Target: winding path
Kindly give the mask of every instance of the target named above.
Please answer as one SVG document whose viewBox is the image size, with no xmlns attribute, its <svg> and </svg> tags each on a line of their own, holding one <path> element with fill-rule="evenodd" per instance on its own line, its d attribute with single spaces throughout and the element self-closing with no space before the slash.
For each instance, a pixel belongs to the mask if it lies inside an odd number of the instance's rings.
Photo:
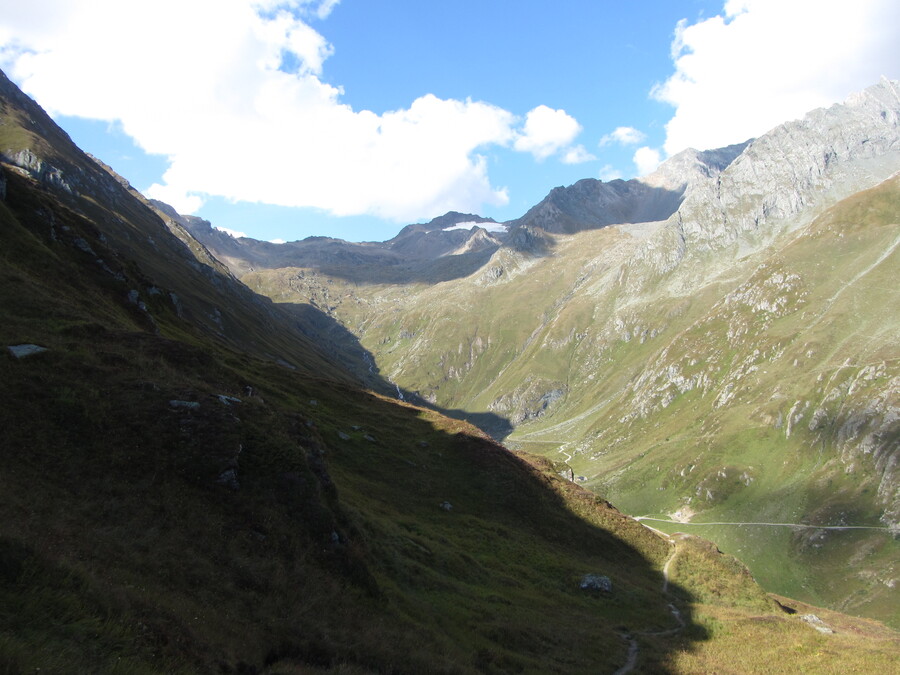
<svg viewBox="0 0 900 675">
<path fill-rule="evenodd" d="M 893 531 L 890 527 L 876 526 L 848 525 L 815 525 L 796 523 L 749 522 L 692 522 L 658 518 L 647 516 L 637 516 L 632 518 L 637 521 L 651 521 L 675 524 L 682 526 L 702 526 L 706 525 L 727 526 L 754 526 L 787 527 L 798 529 L 831 530 L 852 530 L 859 529 L 864 530 Z"/>
<path fill-rule="evenodd" d="M 667 604 L 678 625 L 673 628 L 660 631 L 643 631 L 630 634 L 620 634 L 628 645 L 627 655 L 625 664 L 615 671 L 614 675 L 625 675 L 633 670 L 637 666 L 638 650 L 638 637 L 663 637 L 673 635 L 684 629 L 686 624 L 677 607 L 671 602 Z M 749 526 L 789 527 L 800 529 L 849 530 L 858 529 L 888 531 L 894 531 L 887 527 L 843 525 L 837 526 L 822 526 L 794 523 L 734 522 L 711 522 L 695 523 L 644 516 L 638 516 L 633 519 L 639 521 L 650 521 L 670 523 L 682 526 L 722 525 Z M 648 525 L 644 526 L 666 539 L 671 545 L 671 551 L 663 567 L 662 573 L 663 581 L 661 590 L 663 594 L 668 594 L 670 566 L 678 552 L 678 535 L 671 535 Z"/>
<path fill-rule="evenodd" d="M 628 650 L 625 664 L 615 671 L 614 675 L 625 675 L 633 670 L 637 664 L 638 650 L 638 637 L 664 637 L 676 634 L 684 629 L 686 624 L 677 607 L 671 601 L 667 606 L 678 624 L 674 628 L 658 631 L 642 631 L 631 634 L 621 634 L 621 637 L 628 643 Z M 666 539 L 671 545 L 671 551 L 663 567 L 662 573 L 663 579 L 662 589 L 663 594 L 668 594 L 669 576 L 669 568 L 678 551 L 677 538 L 666 533 L 647 527 Z"/>
</svg>

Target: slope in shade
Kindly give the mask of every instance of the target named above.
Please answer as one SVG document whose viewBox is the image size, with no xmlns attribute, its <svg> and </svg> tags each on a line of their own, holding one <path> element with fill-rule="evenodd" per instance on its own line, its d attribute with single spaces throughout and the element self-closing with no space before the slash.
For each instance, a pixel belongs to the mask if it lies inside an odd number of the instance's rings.
<svg viewBox="0 0 900 675">
<path fill-rule="evenodd" d="M 309 667 L 401 672 L 480 672 L 485 669 L 548 672 L 561 662 L 569 672 L 593 672 L 598 663 L 621 664 L 627 650 L 615 627 L 667 626 L 672 620 L 658 588 L 667 544 L 591 495 L 563 483 L 540 461 L 514 456 L 467 425 L 363 391 L 298 333 L 266 302 L 256 301 L 222 271 L 189 259 L 185 248 L 147 208 L 63 140 L 58 151 L 30 128 L 26 139 L 42 167 L 53 166 L 71 187 L 63 189 L 40 168 L 3 164 L 1 343 L 37 343 L 46 350 L 22 359 L 10 352 L 0 359 L 4 389 L 0 411 L 3 440 L 0 618 L 4 631 L 0 657 L 6 669 L 158 672 L 235 671 Z M 229 328 L 255 321 L 261 307 L 282 334 L 268 343 Z M 609 576 L 618 592 L 608 597 L 579 590 L 580 577 L 591 571 Z M 5 120 L 25 117 L 49 124 L 35 109 L 18 109 L 5 99 Z M 264 356 L 277 346 L 291 351 L 293 368 Z M 216 299 L 217 318 L 197 318 L 209 298 Z"/>
</svg>

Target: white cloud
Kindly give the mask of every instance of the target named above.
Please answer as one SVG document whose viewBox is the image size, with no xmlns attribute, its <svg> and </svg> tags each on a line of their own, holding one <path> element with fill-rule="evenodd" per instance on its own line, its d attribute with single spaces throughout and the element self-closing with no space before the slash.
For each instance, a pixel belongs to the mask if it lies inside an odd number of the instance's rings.
<svg viewBox="0 0 900 675">
<path fill-rule="evenodd" d="M 241 238 L 249 236 L 245 232 L 238 231 L 223 227 L 213 226 L 215 229 L 225 233 L 234 238 Z"/>
<path fill-rule="evenodd" d="M 180 214 L 192 214 L 201 208 L 204 202 L 204 198 L 195 194 L 189 194 L 182 188 L 175 186 L 154 184 L 150 189 L 146 191 L 148 197 L 161 201 L 171 206 Z"/>
<path fill-rule="evenodd" d="M 273 13 L 280 10 L 285 11 L 290 11 L 302 15 L 314 16 L 320 19 L 326 19 L 334 8 L 341 0 L 253 0 L 252 5 L 261 12 Z"/>
<path fill-rule="evenodd" d="M 275 239 L 269 240 L 269 243 L 276 244 L 282 244 L 286 243 L 285 239 L 277 238 Z"/>
<path fill-rule="evenodd" d="M 562 162 L 566 164 L 578 164 L 596 160 L 595 156 L 587 151 L 582 145 L 579 145 L 570 147 L 566 150 L 561 159 Z"/>
<path fill-rule="evenodd" d="M 540 105 L 528 112 L 522 134 L 515 139 L 514 146 L 516 150 L 532 153 L 536 159 L 543 160 L 569 146 L 582 129 L 577 120 L 561 109 L 554 110 L 544 105 Z"/>
<path fill-rule="evenodd" d="M 323 65 L 333 47 L 301 18 L 312 12 L 324 17 L 337 3 L 330 0 L 156 0 L 151 11 L 141 4 L 117 0 L 20 2 L 0 17 L 0 66 L 51 113 L 121 122 L 122 128 L 145 152 L 166 156 L 170 163 L 162 181 L 147 192 L 187 214 L 197 210 L 207 196 L 296 207 L 315 207 L 336 215 L 366 214 L 406 222 L 449 210 L 472 211 L 509 202 L 506 190 L 490 184 L 483 147 L 516 143 L 538 156 L 556 151 L 577 135 L 578 123 L 563 112 L 538 107 L 525 118 L 524 135 L 517 135 L 515 115 L 488 103 L 421 96 L 404 109 L 379 114 L 341 103 L 341 90 L 320 80 Z"/>
<path fill-rule="evenodd" d="M 640 148 L 634 153 L 633 160 L 636 167 L 638 176 L 644 176 L 653 172 L 658 167 L 662 160 L 659 150 L 645 146 Z"/>
<path fill-rule="evenodd" d="M 609 164 L 605 164 L 600 170 L 598 174 L 599 179 L 603 181 L 609 181 L 623 178 L 622 173 Z"/>
<path fill-rule="evenodd" d="M 729 0 L 724 7 L 724 16 L 716 16 L 691 25 L 683 21 L 677 27 L 672 52 L 676 73 L 652 91 L 655 98 L 675 105 L 676 113 L 666 126 L 665 151 L 670 155 L 689 147 L 708 149 L 743 141 L 762 134 L 782 122 L 802 116 L 807 111 L 843 100 L 848 94 L 876 83 L 881 76 L 899 77 L 900 3 L 890 0 L 796 0 Z"/>
<path fill-rule="evenodd" d="M 321 76 L 323 62 L 333 54 L 333 49 L 323 36 L 305 23 L 296 19 L 290 12 L 280 11 L 271 19 L 259 22 L 259 37 L 268 44 L 282 44 L 285 50 L 300 58 L 300 73 L 310 73 Z M 278 60 L 273 59 L 267 64 L 273 68 L 278 68 L 281 60 L 280 55 Z"/>
<path fill-rule="evenodd" d="M 324 19 L 328 17 L 335 6 L 339 4 L 340 0 L 321 0 L 316 9 L 316 14 L 319 19 Z"/>
<path fill-rule="evenodd" d="M 624 126 L 619 126 L 612 133 L 604 135 L 599 142 L 599 147 L 604 147 L 612 144 L 627 145 L 632 145 L 640 143 L 646 139 L 646 135 L 642 132 L 632 127 Z"/>
</svg>

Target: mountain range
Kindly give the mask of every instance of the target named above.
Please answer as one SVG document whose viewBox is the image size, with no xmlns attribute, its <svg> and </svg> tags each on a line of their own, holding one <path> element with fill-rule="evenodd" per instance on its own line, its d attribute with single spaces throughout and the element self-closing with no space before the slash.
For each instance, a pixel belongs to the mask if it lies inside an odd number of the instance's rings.
<svg viewBox="0 0 900 675">
<path fill-rule="evenodd" d="M 898 414 L 896 252 L 900 198 L 897 83 L 885 81 L 850 100 L 735 147 L 676 155 L 645 179 L 558 187 L 520 219 L 505 223 L 458 212 L 406 228 L 389 242 L 360 244 L 319 237 L 280 245 L 235 238 L 141 195 L 104 163 L 81 152 L 49 116 L 3 76 L 0 80 L 0 333 L 3 341 L 0 478 L 0 664 L 6 672 L 504 673 L 889 671 L 900 652 L 897 632 L 858 613 L 897 625 Z M 795 523 L 792 528 L 696 525 L 700 521 Z M 645 526 L 609 503 L 633 514 L 686 521 Z M 830 531 L 822 525 L 874 527 Z"/>
<path fill-rule="evenodd" d="M 228 249 L 199 227 L 190 230 L 251 287 L 277 301 L 312 302 L 355 335 L 381 372 L 410 396 L 464 416 L 509 445 L 565 461 L 586 485 L 632 513 L 720 522 L 782 522 L 808 526 L 850 524 L 884 529 L 855 531 L 803 530 L 742 531 L 726 525 L 697 529 L 744 559 L 767 586 L 806 599 L 898 621 L 895 589 L 899 559 L 893 536 L 900 524 L 900 373 L 897 369 L 900 306 L 892 279 L 897 278 L 899 141 L 898 83 L 885 80 L 843 103 L 777 127 L 758 139 L 712 151 L 685 150 L 645 178 L 607 183 L 589 178 L 555 190 L 522 217 L 486 231 L 473 215 L 449 214 L 412 230 L 442 239 L 444 245 L 404 249 L 403 262 L 382 264 L 349 256 L 356 247 L 393 251 L 408 229 L 385 244 L 328 243 L 347 256 L 316 259 L 317 242 L 305 241 L 279 247 L 280 257 L 240 256 L 261 243 L 218 235 Z M 465 244 L 452 225 L 471 221 Z"/>
</svg>

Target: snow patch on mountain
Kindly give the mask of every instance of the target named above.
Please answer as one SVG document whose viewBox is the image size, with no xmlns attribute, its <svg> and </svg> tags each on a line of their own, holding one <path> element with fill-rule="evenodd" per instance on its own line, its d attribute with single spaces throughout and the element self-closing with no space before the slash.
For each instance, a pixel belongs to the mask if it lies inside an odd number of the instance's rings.
<svg viewBox="0 0 900 675">
<path fill-rule="evenodd" d="M 467 221 L 447 227 L 441 229 L 445 232 L 455 230 L 470 230 L 476 227 L 480 227 L 491 233 L 504 233 L 508 231 L 506 225 L 500 223 Z"/>
</svg>

